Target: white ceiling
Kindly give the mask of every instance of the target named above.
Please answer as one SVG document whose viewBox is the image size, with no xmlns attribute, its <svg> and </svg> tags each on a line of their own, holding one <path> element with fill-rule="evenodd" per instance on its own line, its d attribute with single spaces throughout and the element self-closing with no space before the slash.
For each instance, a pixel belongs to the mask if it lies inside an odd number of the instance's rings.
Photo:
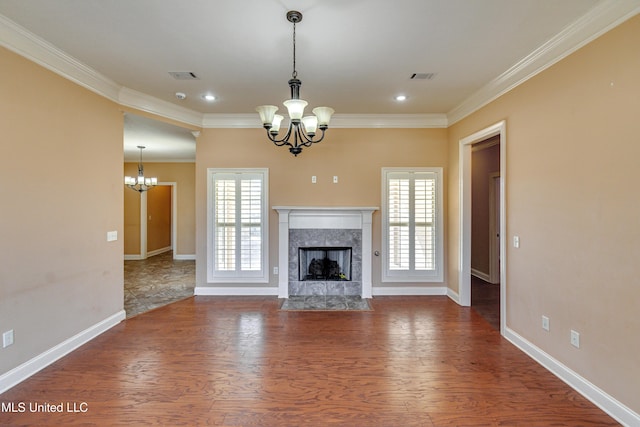
<svg viewBox="0 0 640 427">
<path fill-rule="evenodd" d="M 138 115 L 127 113 L 124 118 L 124 155 L 125 161 L 138 162 L 140 158 L 140 151 L 139 146 L 145 147 L 142 152 L 143 162 L 193 162 L 195 158 L 196 140 L 190 130 L 174 125 Z"/>
<path fill-rule="evenodd" d="M 296 9 L 304 14 L 303 21 L 297 25 L 297 70 L 302 83 L 301 96 L 311 107 L 326 105 L 336 109 L 336 116 L 354 114 L 450 114 L 520 64 L 531 60 L 533 54 L 549 50 L 550 42 L 574 27 L 592 25 L 584 16 L 601 16 L 596 11 L 627 4 L 629 9 L 639 7 L 636 0 L 239 0 L 0 0 L 0 14 L 27 31 L 127 91 L 143 94 L 167 105 L 204 115 L 254 114 L 255 105 L 278 104 L 289 97 L 288 81 L 292 70 L 292 24 L 285 19 L 287 10 Z M 176 80 L 168 74 L 173 71 L 195 72 L 199 79 L 190 81 Z M 433 80 L 409 80 L 412 73 L 435 73 Z M 148 120 L 128 124 L 138 132 L 149 125 Z M 218 98 L 212 104 L 201 99 L 208 92 Z M 409 98 L 401 104 L 393 99 L 399 93 Z M 176 99 L 175 92 L 185 92 L 186 100 Z M 613 16 L 601 25 L 609 25 L 620 17 Z"/>
</svg>

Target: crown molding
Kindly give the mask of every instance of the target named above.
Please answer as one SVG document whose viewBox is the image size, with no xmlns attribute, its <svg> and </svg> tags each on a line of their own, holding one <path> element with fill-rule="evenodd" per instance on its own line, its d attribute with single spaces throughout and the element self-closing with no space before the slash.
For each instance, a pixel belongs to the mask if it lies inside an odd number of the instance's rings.
<svg viewBox="0 0 640 427">
<path fill-rule="evenodd" d="M 243 113 L 233 114 L 211 113 L 203 114 L 201 125 L 204 128 L 263 128 L 257 113 Z"/>
<path fill-rule="evenodd" d="M 447 113 L 448 124 L 452 125 L 459 121 L 543 71 L 611 29 L 619 25 L 640 12 L 640 0 L 606 0 L 599 4 L 579 19 L 570 25 L 530 54 Z"/>
<path fill-rule="evenodd" d="M 331 124 L 331 128 L 447 128 L 448 124 L 447 116 L 444 114 L 337 114 L 332 117 Z"/>
<path fill-rule="evenodd" d="M 129 107 L 194 126 L 201 127 L 203 120 L 203 114 L 195 111 L 154 97 L 126 87 L 121 87 L 118 94 L 117 102 L 121 105 Z"/>
<path fill-rule="evenodd" d="M 10 50 L 79 85 L 113 101 L 118 102 L 118 93 L 120 89 L 120 85 L 89 67 L 42 39 L 0 14 L 0 44 Z"/>
<path fill-rule="evenodd" d="M 332 118 L 330 128 L 447 128 L 447 120 L 446 115 L 442 114 L 335 114 Z M 248 114 L 205 114 L 202 123 L 202 128 L 263 128 L 256 113 L 250 113 Z"/>
<path fill-rule="evenodd" d="M 604 0 L 589 12 L 458 105 L 446 114 L 336 114 L 332 119 L 331 128 L 445 128 L 461 120 L 559 61 L 604 33 L 640 12 L 640 0 Z M 188 124 L 205 128 L 261 128 L 256 114 L 203 114 L 122 86 L 84 64 L 0 14 L 0 45 L 83 87 L 120 104 Z"/>
</svg>

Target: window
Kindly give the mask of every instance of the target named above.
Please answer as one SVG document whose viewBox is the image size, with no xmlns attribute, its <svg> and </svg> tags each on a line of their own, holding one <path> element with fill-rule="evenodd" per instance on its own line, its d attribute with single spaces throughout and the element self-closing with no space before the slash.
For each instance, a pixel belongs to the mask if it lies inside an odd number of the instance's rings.
<svg viewBox="0 0 640 427">
<path fill-rule="evenodd" d="M 267 251 L 268 221 L 267 204 L 268 170 L 264 169 L 208 169 L 208 282 L 268 282 L 267 265 Z"/>
<path fill-rule="evenodd" d="M 384 265 L 382 281 L 417 282 L 439 282 L 443 280 L 442 209 L 442 168 L 382 168 L 383 206 L 383 261 Z"/>
</svg>

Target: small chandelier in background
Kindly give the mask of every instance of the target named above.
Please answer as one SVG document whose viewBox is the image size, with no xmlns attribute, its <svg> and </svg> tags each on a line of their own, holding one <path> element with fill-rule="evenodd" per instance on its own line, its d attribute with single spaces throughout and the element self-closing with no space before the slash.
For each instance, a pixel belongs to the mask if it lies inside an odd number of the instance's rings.
<svg viewBox="0 0 640 427">
<path fill-rule="evenodd" d="M 141 193 L 150 189 L 157 185 L 157 177 L 145 178 L 144 176 L 144 172 L 142 160 L 142 151 L 146 146 L 137 146 L 140 150 L 140 161 L 138 165 L 138 176 L 136 177 L 125 176 L 125 185 L 135 191 Z"/>
<path fill-rule="evenodd" d="M 303 147 L 308 147 L 323 140 L 334 110 L 328 107 L 318 107 L 313 109 L 314 115 L 303 117 L 304 109 L 309 103 L 299 98 L 299 93 L 301 82 L 297 77 L 296 64 L 296 24 L 302 21 L 302 13 L 295 11 L 289 11 L 286 16 L 288 21 L 293 23 L 293 70 L 292 77 L 288 82 L 291 93 L 291 99 L 283 102 L 288 111 L 290 121 L 286 132 L 283 137 L 279 139 L 279 131 L 283 116 L 275 114 L 279 107 L 272 105 L 264 105 L 256 108 L 264 127 L 267 131 L 268 138 L 277 146 L 288 145 L 290 152 L 296 156 L 301 153 Z M 314 140 L 318 128 L 321 132 L 320 138 Z"/>
</svg>

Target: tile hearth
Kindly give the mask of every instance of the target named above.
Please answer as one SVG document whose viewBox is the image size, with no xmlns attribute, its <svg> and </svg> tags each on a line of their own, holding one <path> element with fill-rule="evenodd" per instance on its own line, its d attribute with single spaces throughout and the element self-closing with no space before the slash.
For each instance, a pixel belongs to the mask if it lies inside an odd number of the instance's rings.
<svg viewBox="0 0 640 427">
<path fill-rule="evenodd" d="M 357 311 L 368 311 L 372 310 L 367 299 L 363 299 L 359 296 L 347 295 L 292 295 L 282 303 L 281 310 L 316 310 L 321 311 L 325 310 L 332 311 L 352 310 Z"/>
</svg>

